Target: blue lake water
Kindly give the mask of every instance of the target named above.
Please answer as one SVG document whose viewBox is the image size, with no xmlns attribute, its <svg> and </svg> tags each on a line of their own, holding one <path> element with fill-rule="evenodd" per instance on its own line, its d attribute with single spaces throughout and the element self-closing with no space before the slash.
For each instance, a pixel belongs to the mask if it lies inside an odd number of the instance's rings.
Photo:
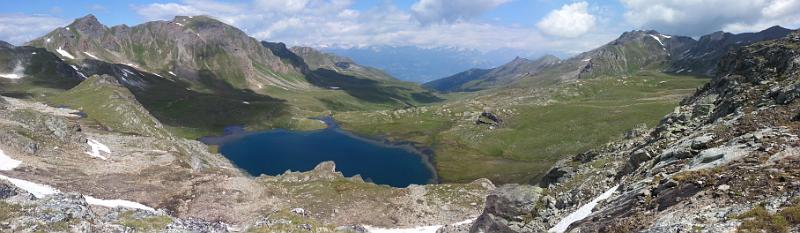
<svg viewBox="0 0 800 233">
<path fill-rule="evenodd" d="M 207 137 L 200 139 L 208 144 L 220 144 L 220 152 L 240 168 L 252 175 L 257 176 L 262 174 L 273 175 L 279 175 L 288 170 L 295 171 L 309 171 L 323 161 L 335 161 L 337 170 L 349 177 L 358 174 L 366 180 L 379 184 L 384 184 L 396 187 L 405 187 L 411 184 L 425 184 L 435 182 L 435 175 L 431 166 L 426 157 L 410 146 L 393 145 L 356 136 L 337 127 L 330 118 L 326 118 L 329 127 L 321 130 L 303 132 L 283 130 L 245 133 L 235 127 L 225 130 L 228 135 L 221 137 Z"/>
</svg>

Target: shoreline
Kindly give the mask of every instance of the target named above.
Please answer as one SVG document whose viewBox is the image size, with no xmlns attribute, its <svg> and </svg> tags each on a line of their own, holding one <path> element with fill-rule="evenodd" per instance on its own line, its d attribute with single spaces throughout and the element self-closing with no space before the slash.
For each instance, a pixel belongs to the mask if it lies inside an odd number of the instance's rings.
<svg viewBox="0 0 800 233">
<path fill-rule="evenodd" d="M 395 141 L 380 137 L 375 137 L 357 134 L 353 132 L 342 129 L 332 116 L 324 116 L 309 118 L 319 120 L 325 123 L 327 127 L 322 129 L 307 131 L 299 131 L 283 129 L 279 128 L 259 131 L 247 131 L 244 125 L 237 125 L 226 127 L 223 134 L 219 136 L 204 136 L 197 139 L 199 141 L 207 145 L 214 145 L 220 147 L 219 154 L 225 156 L 220 150 L 226 143 L 257 134 L 281 131 L 285 132 L 304 133 L 312 133 L 330 130 L 348 137 L 361 141 L 382 147 L 403 149 L 420 157 L 421 161 L 431 174 L 431 177 L 427 183 L 418 185 L 433 184 L 442 184 L 435 167 L 435 154 L 433 148 L 419 146 L 418 143 L 410 141 Z M 252 177 L 253 175 L 248 173 Z"/>
</svg>

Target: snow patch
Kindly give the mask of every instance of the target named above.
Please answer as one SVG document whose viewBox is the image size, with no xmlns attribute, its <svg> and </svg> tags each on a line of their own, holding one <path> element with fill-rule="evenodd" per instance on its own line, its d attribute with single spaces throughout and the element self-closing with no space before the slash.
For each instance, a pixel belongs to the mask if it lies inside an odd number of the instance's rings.
<svg viewBox="0 0 800 233">
<path fill-rule="evenodd" d="M 582 206 L 574 212 L 568 215 L 559 221 L 555 226 L 548 230 L 548 232 L 562 233 L 565 232 L 572 223 L 579 221 L 591 215 L 593 209 L 598 203 L 600 201 L 610 198 L 619 186 L 620 185 L 616 185 L 605 192 L 588 203 Z"/>
<path fill-rule="evenodd" d="M 0 171 L 9 171 L 14 169 L 20 165 L 21 161 L 13 159 L 6 154 L 5 153 L 1 148 L 0 150 Z"/>
<path fill-rule="evenodd" d="M 46 38 L 45 42 L 47 43 L 51 42 L 51 38 Z"/>
<path fill-rule="evenodd" d="M 11 73 L 4 74 L 0 74 L 0 77 L 10 79 L 22 79 L 20 78 L 24 77 L 24 68 L 21 63 L 21 61 L 18 61 L 15 67 L 12 71 Z"/>
<path fill-rule="evenodd" d="M 100 60 L 99 58 L 92 54 L 87 52 L 83 52 L 84 54 L 94 59 L 99 60 Z"/>
<path fill-rule="evenodd" d="M 588 58 L 581 61 L 585 62 L 588 62 L 592 60 L 592 58 Z"/>
<path fill-rule="evenodd" d="M 177 76 L 174 72 L 170 71 L 168 73 L 174 76 Z"/>
<path fill-rule="evenodd" d="M 249 105 L 251 103 L 247 101 L 242 101 L 243 104 Z"/>
<path fill-rule="evenodd" d="M 437 232 L 438 229 L 442 227 L 442 225 L 437 225 L 433 226 L 427 226 L 412 228 L 378 228 L 369 226 L 365 226 L 365 228 L 368 232 L 373 233 L 433 233 Z"/>
<path fill-rule="evenodd" d="M 121 69 L 123 73 L 124 76 L 127 77 L 129 76 L 127 75 L 135 75 L 133 76 L 137 75 L 131 71 L 127 69 Z"/>
<path fill-rule="evenodd" d="M 103 160 L 107 160 L 107 157 L 101 155 L 101 152 L 106 152 L 104 153 L 111 154 L 111 150 L 105 145 L 97 141 L 92 139 L 88 139 L 87 142 L 88 145 L 91 146 L 91 151 L 85 152 L 87 154 L 93 157 L 95 157 L 99 158 Z"/>
<path fill-rule="evenodd" d="M 88 79 L 88 77 L 81 72 L 80 71 L 78 67 L 74 65 L 70 65 L 77 73 L 78 75 L 82 77 L 83 80 Z"/>
<path fill-rule="evenodd" d="M 182 27 L 184 26 L 184 25 L 180 23 L 175 23 L 178 25 Z"/>
<path fill-rule="evenodd" d="M 11 178 L 0 174 L 0 179 L 8 181 L 19 188 L 29 192 L 37 198 L 42 198 L 49 195 L 61 193 L 60 191 L 50 186 L 31 182 L 19 179 Z M 98 199 L 84 194 L 84 198 L 88 204 L 113 208 L 121 207 L 146 210 L 152 212 L 156 212 L 155 209 L 139 203 L 130 201 L 117 199 L 113 200 L 108 200 Z"/>
<path fill-rule="evenodd" d="M 435 225 L 431 226 L 424 226 L 409 228 L 381 228 L 369 226 L 364 226 L 368 232 L 373 233 L 436 233 L 439 229 L 443 227 L 443 225 Z M 473 219 L 468 219 L 460 222 L 449 224 L 447 225 L 454 226 L 459 226 L 473 223 L 477 218 L 471 218 Z"/>
<path fill-rule="evenodd" d="M 107 200 L 99 199 L 89 196 L 84 195 L 84 197 L 88 204 L 102 206 L 112 208 L 123 207 L 127 208 L 140 209 L 149 211 L 153 212 L 157 211 L 155 209 L 147 206 L 140 203 L 124 200 L 114 199 L 116 200 Z"/>
<path fill-rule="evenodd" d="M 42 198 L 48 195 L 60 193 L 61 192 L 51 186 L 39 184 L 23 180 L 12 178 L 2 175 L 0 175 L 0 179 L 6 180 L 21 189 L 25 190 L 33 195 L 37 198 Z"/>
<path fill-rule="evenodd" d="M 71 59 L 75 59 L 74 56 L 73 56 L 68 52 L 67 51 L 62 49 L 62 47 L 60 47 L 56 50 L 61 56 Z"/>
<path fill-rule="evenodd" d="M 665 46 L 664 45 L 660 38 L 654 35 L 648 35 L 657 41 L 661 46 Z"/>
<path fill-rule="evenodd" d="M 668 35 L 660 34 L 660 36 L 665 38 L 668 39 L 669 39 L 673 36 Z"/>
</svg>

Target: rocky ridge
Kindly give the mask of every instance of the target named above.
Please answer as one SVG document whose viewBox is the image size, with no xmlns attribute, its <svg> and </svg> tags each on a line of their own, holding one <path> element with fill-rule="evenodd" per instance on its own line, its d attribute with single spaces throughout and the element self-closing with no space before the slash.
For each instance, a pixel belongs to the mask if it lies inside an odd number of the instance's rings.
<svg viewBox="0 0 800 233">
<path fill-rule="evenodd" d="M 777 39 L 787 35 L 791 30 L 777 26 L 758 32 L 737 34 L 717 32 L 701 37 L 699 41 L 689 37 L 663 34 L 652 30 L 639 30 L 626 32 L 616 39 L 595 49 L 561 60 L 551 56 L 546 56 L 535 61 L 520 62 L 527 59 L 516 59 L 502 66 L 486 71 L 470 70 L 448 77 L 426 83 L 428 87 L 444 92 L 457 91 L 473 91 L 506 87 L 537 87 L 547 84 L 605 76 L 627 76 L 642 70 L 655 70 L 678 74 L 686 74 L 706 76 L 713 76 L 720 59 L 732 49 L 763 41 Z"/>
<path fill-rule="evenodd" d="M 293 64 L 284 62 L 280 56 L 240 30 L 209 17 L 203 16 L 190 17 L 179 16 L 170 21 L 153 21 L 131 27 L 124 25 L 109 27 L 102 24 L 91 14 L 75 20 L 72 24 L 57 29 L 27 44 L 31 46 L 44 48 L 65 59 L 91 59 L 132 66 L 149 72 L 197 83 L 204 78 L 214 78 L 223 80 L 238 88 L 250 88 L 256 90 L 269 86 L 296 89 L 308 88 L 308 84 L 302 81 L 302 67 L 298 67 Z"/>
<path fill-rule="evenodd" d="M 538 188 L 512 186 L 499 188 L 489 195 L 483 215 L 472 225 L 471 232 L 546 232 L 566 216 L 607 190 L 614 194 L 591 210 L 590 216 L 571 220 L 567 232 L 722 232 L 743 231 L 793 232 L 800 229 L 800 222 L 793 218 L 800 189 L 800 183 L 796 182 L 800 170 L 797 151 L 800 129 L 797 121 L 800 104 L 797 100 L 800 71 L 800 32 L 794 32 L 785 38 L 753 44 L 734 51 L 721 60 L 718 75 L 708 84 L 686 99 L 653 130 L 637 129 L 626 135 L 628 139 L 564 159 L 549 172 Z"/>
</svg>

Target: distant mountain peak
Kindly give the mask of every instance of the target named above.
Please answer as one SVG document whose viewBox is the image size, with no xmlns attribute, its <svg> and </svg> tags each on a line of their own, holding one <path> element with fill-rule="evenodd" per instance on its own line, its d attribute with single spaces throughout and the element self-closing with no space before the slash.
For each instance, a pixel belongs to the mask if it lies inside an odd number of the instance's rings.
<svg viewBox="0 0 800 233">
<path fill-rule="evenodd" d="M 98 24 L 102 25 L 96 17 L 92 14 L 88 14 L 82 17 L 78 18 L 77 18 L 73 21 L 72 25 L 81 24 Z"/>
<path fill-rule="evenodd" d="M 70 25 L 66 27 L 67 29 L 71 28 L 80 32 L 93 34 L 102 33 L 107 27 L 101 23 L 99 21 L 94 15 L 88 13 L 88 15 L 75 19 Z"/>
<path fill-rule="evenodd" d="M 791 30 L 786 28 L 779 25 L 775 25 L 773 26 L 768 28 L 761 31 L 762 32 L 778 32 L 791 31 Z"/>
</svg>

